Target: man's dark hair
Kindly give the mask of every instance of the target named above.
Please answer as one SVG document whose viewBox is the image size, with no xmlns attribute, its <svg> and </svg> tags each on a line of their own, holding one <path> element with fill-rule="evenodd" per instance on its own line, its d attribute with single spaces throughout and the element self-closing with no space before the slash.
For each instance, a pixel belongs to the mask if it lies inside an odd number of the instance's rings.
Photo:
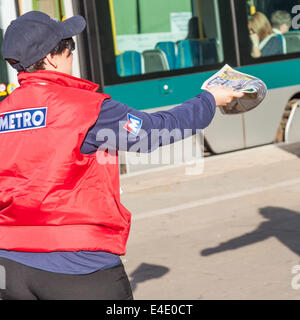
<svg viewBox="0 0 300 320">
<path fill-rule="evenodd" d="M 75 48 L 75 44 L 74 39 L 70 38 L 68 39 L 64 39 L 60 41 L 57 45 L 50 53 L 52 56 L 54 55 L 58 55 L 62 54 L 68 48 L 69 52 L 68 56 L 70 56 L 72 52 Z M 32 73 L 36 71 L 45 70 L 45 63 L 44 61 L 45 57 L 44 57 L 38 61 L 31 66 L 28 67 L 24 69 L 24 72 Z M 8 62 L 12 65 L 13 65 L 19 62 L 18 61 L 11 59 L 7 59 Z"/>
</svg>

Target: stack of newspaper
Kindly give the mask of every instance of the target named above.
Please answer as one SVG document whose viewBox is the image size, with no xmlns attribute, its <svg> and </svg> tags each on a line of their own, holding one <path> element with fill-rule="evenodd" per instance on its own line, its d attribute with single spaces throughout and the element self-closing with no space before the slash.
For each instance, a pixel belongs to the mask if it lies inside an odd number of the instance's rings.
<svg viewBox="0 0 300 320">
<path fill-rule="evenodd" d="M 229 104 L 220 108 L 221 112 L 224 114 L 237 114 L 246 112 L 251 110 L 257 107 L 264 99 L 267 93 L 267 89 L 266 85 L 263 81 L 259 79 L 244 73 L 239 72 L 235 70 L 228 65 L 225 65 L 222 69 L 210 78 L 203 84 L 202 89 L 205 90 L 215 86 L 223 86 L 230 87 L 237 91 L 245 93 L 242 98 L 236 98 Z"/>
</svg>

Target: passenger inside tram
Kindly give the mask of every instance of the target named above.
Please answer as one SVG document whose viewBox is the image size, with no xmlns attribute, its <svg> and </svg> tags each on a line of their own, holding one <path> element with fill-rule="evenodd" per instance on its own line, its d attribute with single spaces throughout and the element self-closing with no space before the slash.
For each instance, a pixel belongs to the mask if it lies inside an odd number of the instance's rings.
<svg viewBox="0 0 300 320">
<path fill-rule="evenodd" d="M 285 37 L 283 35 L 287 33 L 290 29 L 292 25 L 292 19 L 290 14 L 286 11 L 280 10 L 276 10 L 278 11 L 273 12 L 271 16 L 271 21 L 273 29 L 273 32 L 277 34 L 282 43 L 283 47 L 283 53 L 286 54 L 287 52 L 287 45 Z"/>
<path fill-rule="evenodd" d="M 200 38 L 199 29 L 199 18 L 196 16 L 195 16 L 191 18 L 188 23 L 188 34 L 186 38 L 187 39 L 198 39 Z"/>
<path fill-rule="evenodd" d="M 281 41 L 277 34 L 273 32 L 271 24 L 268 19 L 264 14 L 260 12 L 256 12 L 248 21 L 248 26 L 250 37 L 252 44 L 252 50 L 251 54 L 253 58 L 257 58 L 262 57 L 283 54 L 283 46 Z"/>
<path fill-rule="evenodd" d="M 273 12 L 271 16 L 271 21 L 273 29 L 273 33 L 274 32 L 278 34 L 284 34 L 289 31 L 292 25 L 292 19 L 290 13 L 289 13 L 286 11 L 280 10 L 276 10 L 278 11 Z"/>
</svg>

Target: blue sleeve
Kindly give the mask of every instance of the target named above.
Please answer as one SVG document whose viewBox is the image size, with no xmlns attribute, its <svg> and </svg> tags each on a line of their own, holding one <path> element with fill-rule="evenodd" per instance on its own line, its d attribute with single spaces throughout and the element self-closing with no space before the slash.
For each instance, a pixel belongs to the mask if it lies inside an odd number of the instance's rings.
<svg viewBox="0 0 300 320">
<path fill-rule="evenodd" d="M 94 154 L 99 148 L 103 150 L 112 150 L 140 152 L 144 153 L 151 152 L 163 145 L 170 144 L 188 137 L 195 134 L 200 130 L 205 128 L 211 123 L 216 111 L 216 106 L 214 97 L 209 92 L 204 92 L 196 97 L 187 101 L 182 104 L 167 111 L 161 111 L 150 113 L 139 111 L 129 107 L 119 102 L 109 99 L 104 101 L 102 105 L 99 117 L 94 125 L 88 132 L 81 149 L 82 154 Z"/>
</svg>

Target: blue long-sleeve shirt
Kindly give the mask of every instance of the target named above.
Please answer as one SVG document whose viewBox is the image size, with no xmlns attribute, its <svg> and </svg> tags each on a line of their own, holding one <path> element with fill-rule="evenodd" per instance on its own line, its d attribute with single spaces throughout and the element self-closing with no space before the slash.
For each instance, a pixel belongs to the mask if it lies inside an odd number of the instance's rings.
<svg viewBox="0 0 300 320">
<path fill-rule="evenodd" d="M 137 142 L 145 147 L 138 151 L 143 152 L 148 152 L 153 151 L 160 146 L 164 145 L 165 141 L 163 135 L 159 135 L 155 140 L 151 135 L 152 129 L 172 131 L 177 128 L 177 132 L 168 143 L 172 143 L 182 139 L 185 130 L 189 129 L 189 135 L 195 134 L 197 130 L 203 129 L 209 125 L 215 115 L 216 107 L 214 98 L 210 93 L 206 92 L 192 99 L 185 102 L 181 105 L 166 111 L 160 111 L 151 114 L 139 111 L 113 100 L 108 99 L 103 102 L 99 116 L 94 126 L 88 131 L 81 149 L 82 154 L 93 154 L 99 149 L 109 150 L 131 151 Z M 120 257 L 111 253 L 103 252 L 89 252 L 85 251 L 75 252 L 61 252 L 41 253 L 19 252 L 0 250 L 0 257 L 9 259 L 31 267 L 57 273 L 72 274 L 88 274 L 103 269 L 114 267 L 120 263 Z M 125 129 L 128 122 L 128 115 L 131 115 L 137 119 L 138 134 L 133 133 Z M 115 142 L 110 141 L 106 139 L 106 135 L 109 130 L 117 138 Z"/>
<path fill-rule="evenodd" d="M 150 134 L 153 129 L 161 130 L 165 129 L 166 133 L 176 130 L 174 136 L 171 136 L 172 143 L 182 139 L 182 137 L 189 137 L 184 133 L 195 134 L 197 130 L 206 128 L 210 123 L 214 116 L 216 108 L 214 98 L 210 93 L 206 92 L 168 111 L 161 111 L 153 113 L 148 113 L 136 110 L 114 100 L 107 100 L 103 103 L 99 117 L 95 125 L 89 132 L 82 146 L 81 152 L 85 154 L 91 154 L 95 152 L 100 148 L 112 150 L 125 151 L 129 151 L 133 149 L 137 142 L 143 147 L 139 152 L 151 152 L 163 145 L 166 140 L 162 135 L 157 135 L 157 139 Z M 124 124 L 128 123 L 128 114 L 132 115 L 141 120 L 142 124 L 138 135 L 133 134 L 124 129 Z M 106 135 L 110 130 L 117 139 L 106 140 Z"/>
</svg>

